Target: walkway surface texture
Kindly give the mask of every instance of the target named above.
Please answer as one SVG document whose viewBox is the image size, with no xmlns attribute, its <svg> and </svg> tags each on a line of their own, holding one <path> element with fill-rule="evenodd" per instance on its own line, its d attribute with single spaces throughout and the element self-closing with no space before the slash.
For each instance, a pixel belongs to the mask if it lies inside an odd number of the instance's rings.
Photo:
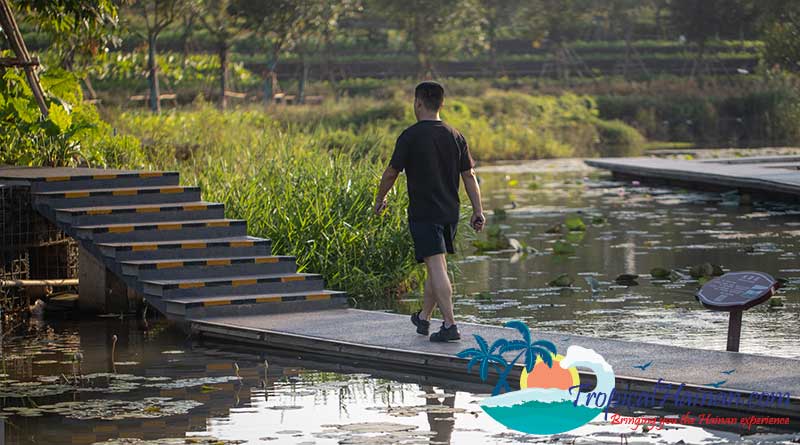
<svg viewBox="0 0 800 445">
<path fill-rule="evenodd" d="M 0 167 L 0 184 L 21 184 L 30 188 L 34 208 L 79 242 L 82 246 L 168 318 L 184 323 L 197 335 L 265 347 L 306 353 L 319 358 L 348 363 L 367 363 L 402 369 L 410 374 L 435 374 L 475 381 L 478 376 L 466 373 L 466 361 L 455 356 L 462 349 L 476 346 L 471 334 L 481 334 L 489 343 L 499 338 L 518 339 L 518 331 L 494 326 L 461 323 L 462 342 L 436 345 L 414 331 L 407 316 L 346 308 L 344 293 L 323 290 L 324 281 L 317 275 L 296 273 L 295 258 L 272 256 L 269 241 L 247 236 L 245 221 L 224 219 L 222 205 L 201 201 L 199 188 L 179 186 L 176 172 L 139 172 L 81 169 L 25 169 Z M 800 360 L 685 348 L 534 331 L 531 338 L 551 340 L 563 355 L 570 344 L 594 349 L 614 367 L 618 386 L 651 392 L 658 379 L 677 385 L 685 383 L 687 393 L 719 392 L 732 393 L 766 392 L 792 395 L 790 406 L 741 408 L 738 412 L 770 413 L 800 417 Z M 644 371 L 634 366 L 653 362 Z"/>
<path fill-rule="evenodd" d="M 706 187 L 756 192 L 763 194 L 776 194 L 800 197 L 800 156 L 766 156 L 758 157 L 719 159 L 686 160 L 649 157 L 588 159 L 584 162 L 590 166 L 608 170 L 618 175 L 646 179 L 663 180 L 696 186 L 700 188 Z"/>
</svg>

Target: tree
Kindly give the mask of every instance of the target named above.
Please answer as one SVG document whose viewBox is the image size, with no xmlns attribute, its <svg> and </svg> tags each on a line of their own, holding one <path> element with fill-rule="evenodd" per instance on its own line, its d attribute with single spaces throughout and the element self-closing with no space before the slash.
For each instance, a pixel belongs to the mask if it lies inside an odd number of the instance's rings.
<svg viewBox="0 0 800 445">
<path fill-rule="evenodd" d="M 527 36 L 535 41 L 546 40 L 552 51 L 555 61 L 556 74 L 559 78 L 566 79 L 570 76 L 570 67 L 575 65 L 578 60 L 565 43 L 580 36 L 581 32 L 586 29 L 594 10 L 592 0 L 535 0 L 520 19 L 527 24 Z"/>
<path fill-rule="evenodd" d="M 503 26 L 507 26 L 511 24 L 514 17 L 520 14 L 525 6 L 528 2 L 521 0 L 479 0 L 479 4 L 482 18 L 481 22 L 486 41 L 486 45 L 489 53 L 489 58 L 490 68 L 493 75 L 497 75 L 498 69 L 496 45 L 499 31 Z"/>
<path fill-rule="evenodd" d="M 19 20 L 33 26 L 39 31 L 47 35 L 50 42 L 47 54 L 55 59 L 55 64 L 63 69 L 75 72 L 78 77 L 83 79 L 89 91 L 93 94 L 89 74 L 96 61 L 97 54 L 119 43 L 120 39 L 115 33 L 118 29 L 118 8 L 113 0 L 13 0 L 19 15 Z"/>
<path fill-rule="evenodd" d="M 800 71 L 800 5 L 794 2 L 789 5 L 775 0 L 767 1 L 762 24 L 763 31 L 762 38 L 764 42 L 764 50 L 763 55 L 765 62 L 771 65 L 777 65 L 785 69 L 793 71 Z"/>
<path fill-rule="evenodd" d="M 148 63 L 147 63 L 150 103 L 151 110 L 155 113 L 161 112 L 158 72 L 157 51 L 157 41 L 159 34 L 188 8 L 187 0 L 134 0 L 131 6 L 132 10 L 138 11 L 144 21 L 144 32 L 137 33 L 140 37 L 146 40 L 148 47 Z"/>
<path fill-rule="evenodd" d="M 202 0 L 199 6 L 198 17 L 203 25 L 209 32 L 216 43 L 220 66 L 220 108 L 224 111 L 227 107 L 228 63 L 229 50 L 233 40 L 248 31 L 246 17 L 243 10 L 238 3 L 233 0 Z"/>
<path fill-rule="evenodd" d="M 711 39 L 727 34 L 730 29 L 736 29 L 741 36 L 744 29 L 753 25 L 760 13 L 759 4 L 751 0 L 672 0 L 669 4 L 671 23 L 672 27 L 689 41 L 697 46 L 697 55 L 692 70 L 692 75 L 700 74 L 704 68 L 704 59 L 707 43 Z"/>
<path fill-rule="evenodd" d="M 477 33 L 471 31 L 478 22 L 473 15 L 476 11 L 474 4 L 468 0 L 442 0 L 435 2 L 427 0 L 409 0 L 400 2 L 395 0 L 376 0 L 370 5 L 380 11 L 387 21 L 393 24 L 404 33 L 416 52 L 419 66 L 419 76 L 424 77 L 432 77 L 436 75 L 435 60 L 457 49 L 470 39 L 474 39 Z"/>
</svg>

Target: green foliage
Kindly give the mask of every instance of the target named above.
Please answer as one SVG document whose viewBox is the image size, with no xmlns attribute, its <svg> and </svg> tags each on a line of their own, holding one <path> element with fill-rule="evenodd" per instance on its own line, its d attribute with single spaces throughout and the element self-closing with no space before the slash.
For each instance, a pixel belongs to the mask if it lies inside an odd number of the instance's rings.
<svg viewBox="0 0 800 445">
<path fill-rule="evenodd" d="M 82 102 L 82 95 L 75 76 L 61 70 L 52 70 L 42 73 L 41 82 L 45 91 L 48 110 L 48 119 L 42 119 L 40 111 L 24 76 L 21 70 L 8 69 L 0 71 L 0 145 L 3 149 L 0 153 L 0 164 L 40 166 L 55 166 L 85 164 L 104 166 L 108 165 L 107 153 L 113 153 L 114 166 L 136 164 L 143 159 L 136 157 L 138 153 L 137 142 L 127 137 L 114 138 L 110 127 L 102 121 L 93 106 Z"/>
<path fill-rule="evenodd" d="M 57 65 L 66 69 L 83 71 L 94 62 L 94 58 L 110 46 L 117 45 L 119 38 L 114 34 L 118 25 L 117 6 L 113 0 L 29 0 L 21 1 L 17 0 L 18 12 L 18 22 L 29 24 L 47 36 L 48 46 L 51 55 L 55 56 Z"/>
<path fill-rule="evenodd" d="M 383 164 L 364 159 L 355 160 L 348 154 L 355 150 L 350 139 L 342 139 L 340 148 L 330 152 L 319 145 L 325 133 L 319 129 L 312 131 L 287 130 L 262 111 L 243 111 L 226 114 L 204 106 L 194 110 L 156 116 L 143 113 L 124 113 L 115 118 L 123 132 L 134 134 L 147 142 L 155 167 L 180 170 L 184 182 L 201 185 L 205 199 L 225 203 L 228 217 L 247 219 L 250 234 L 272 239 L 275 254 L 296 255 L 300 269 L 323 274 L 330 287 L 345 290 L 355 297 L 382 297 L 408 288 L 413 284 L 409 281 L 417 267 L 406 226 L 407 197 L 404 186 L 397 186 L 389 197 L 389 209 L 379 217 L 371 213 L 375 189 Z M 182 147 L 192 147 L 188 161 L 177 161 L 174 154 Z"/>
<path fill-rule="evenodd" d="M 600 152 L 605 156 L 619 157 L 634 156 L 640 155 L 646 142 L 643 136 L 636 130 L 630 126 L 619 120 L 605 121 L 599 119 L 595 122 L 599 135 Z"/>
</svg>

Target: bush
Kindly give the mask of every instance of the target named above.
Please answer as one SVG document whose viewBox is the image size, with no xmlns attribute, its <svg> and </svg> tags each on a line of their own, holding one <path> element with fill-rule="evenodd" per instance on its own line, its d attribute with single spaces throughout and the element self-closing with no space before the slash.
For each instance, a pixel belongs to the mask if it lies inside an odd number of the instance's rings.
<svg viewBox="0 0 800 445">
<path fill-rule="evenodd" d="M 645 140 L 639 132 L 619 120 L 605 121 L 598 119 L 595 124 L 598 130 L 599 140 L 598 152 L 605 156 L 616 157 L 637 156 L 641 154 L 645 144 Z"/>
</svg>

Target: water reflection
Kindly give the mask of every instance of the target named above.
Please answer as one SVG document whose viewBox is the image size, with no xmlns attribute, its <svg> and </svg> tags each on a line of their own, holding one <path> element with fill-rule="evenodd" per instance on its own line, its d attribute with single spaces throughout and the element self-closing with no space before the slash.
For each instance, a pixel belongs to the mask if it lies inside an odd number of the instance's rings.
<svg viewBox="0 0 800 445">
<path fill-rule="evenodd" d="M 599 419 L 567 435 L 552 437 L 526 436 L 506 430 L 483 413 L 478 404 L 491 386 L 477 383 L 451 381 L 447 377 L 410 375 L 407 370 L 366 370 L 357 363 L 324 363 L 273 351 L 254 350 L 226 344 L 194 342 L 162 323 L 151 324 L 146 331 L 139 322 L 116 320 L 50 322 L 46 327 L 6 341 L 2 351 L 2 375 L 0 379 L 0 416 L 4 425 L 4 444 L 85 444 L 102 443 L 151 444 L 184 443 L 187 436 L 197 443 L 276 443 L 361 444 L 396 443 L 420 444 L 463 443 L 546 443 L 555 440 L 580 443 L 619 443 L 621 437 L 644 443 L 671 443 L 680 439 L 687 443 L 711 443 L 740 438 L 738 431 L 724 432 L 681 426 L 646 433 Z M 112 373 L 110 338 L 117 334 L 116 358 L 118 373 Z M 150 442 L 120 441 L 116 438 L 136 438 Z M 777 442 L 799 437 L 778 435 Z M 82 356 L 79 369 L 74 358 L 77 352 Z M 748 438 L 761 440 L 768 438 L 762 434 Z"/>
</svg>

